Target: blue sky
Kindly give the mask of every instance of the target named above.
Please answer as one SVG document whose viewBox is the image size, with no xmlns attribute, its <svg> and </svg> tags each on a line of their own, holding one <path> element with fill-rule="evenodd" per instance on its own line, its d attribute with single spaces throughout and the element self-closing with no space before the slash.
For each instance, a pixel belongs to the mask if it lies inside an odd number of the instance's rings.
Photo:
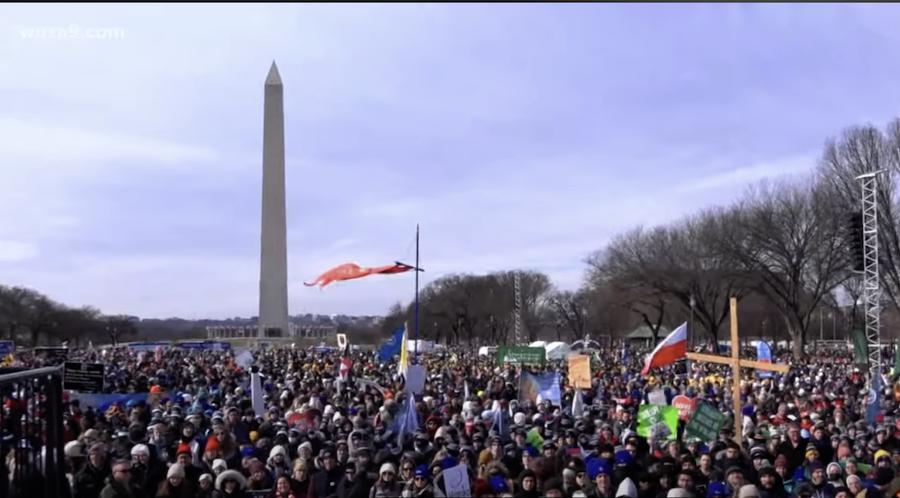
<svg viewBox="0 0 900 498">
<path fill-rule="evenodd" d="M 0 5 L 0 210 L 0 281 L 34 287 L 70 305 L 93 304 L 108 312 L 155 316 L 254 316 L 257 304 L 263 79 L 274 58 L 285 82 L 286 110 L 290 293 L 291 313 L 382 314 L 393 302 L 412 298 L 412 275 L 372 278 L 319 291 L 301 286 L 327 268 L 350 261 L 373 266 L 412 258 L 415 223 L 422 224 L 422 259 L 426 280 L 451 272 L 484 272 L 511 267 L 546 270 L 561 288 L 576 288 L 582 278 L 584 256 L 626 227 L 670 221 L 706 205 L 736 199 L 749 182 L 812 168 L 823 141 L 846 126 L 869 121 L 880 124 L 896 116 L 900 97 L 900 10 L 895 4 L 610 5 L 604 4 L 124 5 Z M 78 36 L 42 40 L 42 29 L 70 30 Z M 101 29 L 116 29 L 110 39 L 93 38 Z"/>
</svg>

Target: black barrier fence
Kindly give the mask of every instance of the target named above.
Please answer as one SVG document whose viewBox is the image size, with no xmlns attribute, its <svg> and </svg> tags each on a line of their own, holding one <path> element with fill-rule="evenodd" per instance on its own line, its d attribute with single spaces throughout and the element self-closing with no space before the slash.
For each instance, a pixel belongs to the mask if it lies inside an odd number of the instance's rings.
<svg viewBox="0 0 900 498">
<path fill-rule="evenodd" d="M 12 498 L 61 497 L 70 496 L 68 481 L 65 474 L 63 414 L 64 410 L 61 366 L 27 370 L 21 369 L 0 368 L 0 435 L 0 498 Z"/>
</svg>

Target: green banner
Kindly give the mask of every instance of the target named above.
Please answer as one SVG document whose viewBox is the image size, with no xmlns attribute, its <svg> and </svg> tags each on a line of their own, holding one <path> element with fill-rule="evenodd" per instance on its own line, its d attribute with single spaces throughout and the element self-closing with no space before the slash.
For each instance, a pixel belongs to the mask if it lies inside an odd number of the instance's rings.
<svg viewBox="0 0 900 498">
<path fill-rule="evenodd" d="M 501 363 L 530 364 L 543 364 L 546 360 L 546 349 L 539 347 L 515 346 L 500 346 L 497 350 L 497 361 Z"/>
<path fill-rule="evenodd" d="M 859 366 L 864 367 L 868 364 L 868 346 L 866 336 L 864 332 L 858 329 L 852 331 L 852 335 L 854 356 L 854 363 Z"/>
<path fill-rule="evenodd" d="M 673 406 L 665 406 L 644 404 L 639 407 L 637 419 L 638 423 L 637 430 L 637 435 L 656 441 L 674 440 L 677 436 L 679 413 L 677 408 Z"/>
<path fill-rule="evenodd" d="M 684 431 L 686 437 L 698 439 L 700 441 L 709 443 L 717 440 L 720 432 L 726 421 L 726 416 L 709 403 L 699 401 Z"/>
</svg>

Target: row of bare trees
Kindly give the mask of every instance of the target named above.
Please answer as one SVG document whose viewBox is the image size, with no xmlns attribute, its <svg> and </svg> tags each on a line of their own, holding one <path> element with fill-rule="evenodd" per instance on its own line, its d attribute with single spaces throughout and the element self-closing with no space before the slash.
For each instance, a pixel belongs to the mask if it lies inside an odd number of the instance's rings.
<svg viewBox="0 0 900 498">
<path fill-rule="evenodd" d="M 840 138 L 827 142 L 820 163 L 808 175 L 765 181 L 749 187 L 745 195 L 730 205 L 710 208 L 665 226 L 638 227 L 617 235 L 586 258 L 587 268 L 584 284 L 578 291 L 557 291 L 547 276 L 535 271 L 521 271 L 523 340 L 546 339 L 574 340 L 590 335 L 618 335 L 643 324 L 655 333 L 687 320 L 693 323 L 693 335 L 717 341 L 728 328 L 730 296 L 741 299 L 741 334 L 793 341 L 794 353 L 800 355 L 807 340 L 827 330 L 843 338 L 853 325 L 862 281 L 852 270 L 848 214 L 860 206 L 860 189 L 856 176 L 881 169 L 878 194 L 881 272 L 887 322 L 897 318 L 900 289 L 900 121 L 895 121 L 883 132 L 872 126 L 847 129 Z M 427 285 L 420 295 L 419 331 L 423 337 L 449 343 L 499 344 L 513 341 L 514 271 L 482 275 L 449 275 Z M 411 306 L 394 305 L 382 328 L 385 333 L 404 321 L 413 320 Z"/>
<path fill-rule="evenodd" d="M 112 343 L 130 339 L 137 334 L 137 326 L 133 317 L 119 315 L 111 316 L 103 315 L 99 310 L 89 307 L 73 308 L 57 302 L 34 290 L 22 287 L 0 286 L 0 337 L 4 340 L 13 340 L 19 346 L 57 345 L 67 343 L 71 348 L 87 345 L 89 341 L 99 344 Z"/>
</svg>

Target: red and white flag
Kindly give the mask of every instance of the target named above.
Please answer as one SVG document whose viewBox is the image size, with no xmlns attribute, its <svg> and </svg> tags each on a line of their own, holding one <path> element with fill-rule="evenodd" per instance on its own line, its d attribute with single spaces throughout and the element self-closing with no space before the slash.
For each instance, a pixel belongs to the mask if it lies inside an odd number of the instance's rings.
<svg viewBox="0 0 900 498">
<path fill-rule="evenodd" d="M 651 369 L 658 368 L 672 364 L 686 357 L 687 347 L 687 323 L 684 323 L 673 331 L 647 356 L 642 370 L 641 375 L 647 375 Z"/>
<path fill-rule="evenodd" d="M 341 380 L 346 380 L 349 373 L 352 367 L 352 361 L 348 356 L 344 356 L 341 360 L 339 367 L 339 373 Z"/>
</svg>

